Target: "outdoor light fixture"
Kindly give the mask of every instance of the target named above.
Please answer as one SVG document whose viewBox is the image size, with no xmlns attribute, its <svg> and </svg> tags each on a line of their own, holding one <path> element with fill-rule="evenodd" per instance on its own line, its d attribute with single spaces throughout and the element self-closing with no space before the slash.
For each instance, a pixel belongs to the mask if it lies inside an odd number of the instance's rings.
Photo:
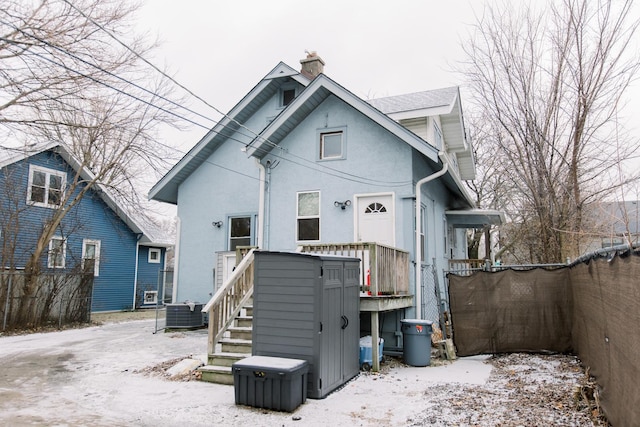
<svg viewBox="0 0 640 427">
<path fill-rule="evenodd" d="M 349 200 L 347 200 L 343 202 L 336 201 L 334 202 L 334 206 L 339 207 L 343 210 L 345 210 L 347 206 L 349 206 L 351 205 L 351 201 Z"/>
<path fill-rule="evenodd" d="M 216 222 L 212 222 L 212 226 L 213 226 L 217 228 L 222 228 L 220 227 L 224 224 L 223 223 L 222 221 L 214 221 Z"/>
</svg>

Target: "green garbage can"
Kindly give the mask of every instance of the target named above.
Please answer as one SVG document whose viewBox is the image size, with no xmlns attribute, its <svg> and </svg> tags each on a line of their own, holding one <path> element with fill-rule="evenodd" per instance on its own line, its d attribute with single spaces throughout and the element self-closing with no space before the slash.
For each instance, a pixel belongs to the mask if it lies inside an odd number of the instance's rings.
<svg viewBox="0 0 640 427">
<path fill-rule="evenodd" d="M 403 355 L 405 363 L 412 366 L 417 366 L 421 367 L 430 365 L 431 347 L 432 322 L 428 320 L 414 319 L 401 319 L 401 328 L 403 335 Z"/>
</svg>

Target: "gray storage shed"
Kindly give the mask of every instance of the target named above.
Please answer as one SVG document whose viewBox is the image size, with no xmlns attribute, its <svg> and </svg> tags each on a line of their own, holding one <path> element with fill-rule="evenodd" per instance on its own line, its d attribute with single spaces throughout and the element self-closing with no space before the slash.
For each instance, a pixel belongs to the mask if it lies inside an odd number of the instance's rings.
<svg viewBox="0 0 640 427">
<path fill-rule="evenodd" d="M 360 260 L 356 258 L 331 256 L 322 256 L 298 253 L 258 251 L 254 255 L 254 280 L 252 350 L 253 355 L 281 357 L 307 360 L 309 367 L 307 392 L 309 398 L 323 398 L 329 393 L 342 385 L 359 373 L 359 288 Z"/>
</svg>

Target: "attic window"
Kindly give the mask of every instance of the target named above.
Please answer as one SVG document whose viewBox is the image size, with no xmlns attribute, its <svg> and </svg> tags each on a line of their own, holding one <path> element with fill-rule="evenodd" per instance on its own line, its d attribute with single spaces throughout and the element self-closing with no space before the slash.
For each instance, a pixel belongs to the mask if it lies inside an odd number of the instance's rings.
<svg viewBox="0 0 640 427">
<path fill-rule="evenodd" d="M 33 205 L 44 207 L 56 208 L 60 205 L 64 189 L 66 176 L 64 172 L 40 167 L 38 166 L 30 165 L 29 172 L 29 178 L 27 194 L 27 203 Z"/>
<path fill-rule="evenodd" d="M 295 89 L 287 89 L 282 91 L 282 105 L 285 106 L 289 105 L 295 98 Z"/>
<path fill-rule="evenodd" d="M 319 156 L 321 160 L 334 159 L 343 159 L 343 131 L 338 132 L 322 133 L 320 136 L 320 151 Z"/>
</svg>

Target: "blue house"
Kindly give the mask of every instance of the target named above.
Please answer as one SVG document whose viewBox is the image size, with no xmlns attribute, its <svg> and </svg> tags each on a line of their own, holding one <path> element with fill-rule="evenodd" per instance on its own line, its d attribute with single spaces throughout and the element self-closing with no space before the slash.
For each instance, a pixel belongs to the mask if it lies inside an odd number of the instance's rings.
<svg viewBox="0 0 640 427">
<path fill-rule="evenodd" d="M 398 335 L 400 317 L 430 318 L 437 322 L 440 305 L 446 303 L 444 274 L 450 260 L 467 258 L 466 229 L 501 223 L 500 212 L 478 210 L 462 183 L 475 177 L 475 167 L 472 147 L 466 136 L 459 90 L 455 87 L 366 101 L 360 98 L 324 74 L 324 61 L 314 53 L 301 61 L 301 71 L 280 62 L 150 190 L 150 198 L 177 205 L 179 237 L 176 250 L 177 300 L 206 301 L 237 275 L 235 249 L 244 245 L 272 251 L 297 251 L 354 255 L 363 258 L 361 310 L 371 312 L 371 332 L 377 331 L 378 312 L 385 312 L 382 330 L 390 347 L 401 346 Z"/>
<path fill-rule="evenodd" d="M 106 188 L 99 186 L 87 193 L 67 214 L 61 222 L 41 259 L 41 270 L 46 272 L 65 273 L 91 264 L 93 271 L 92 311 L 113 311 L 155 305 L 157 299 L 162 297 L 162 288 L 158 289 L 158 278 L 165 267 L 166 250 L 171 246 L 167 241 L 160 242 L 147 231 L 148 226 L 144 226 L 117 203 Z M 63 144 L 53 143 L 28 152 L 15 154 L 0 162 L 0 205 L 2 261 L 5 270 L 20 271 L 24 268 L 47 219 L 57 210 L 65 207 L 63 202 L 66 189 L 76 180 L 91 179 L 92 173 L 81 165 Z M 75 192 L 84 187 L 80 183 Z"/>
</svg>

